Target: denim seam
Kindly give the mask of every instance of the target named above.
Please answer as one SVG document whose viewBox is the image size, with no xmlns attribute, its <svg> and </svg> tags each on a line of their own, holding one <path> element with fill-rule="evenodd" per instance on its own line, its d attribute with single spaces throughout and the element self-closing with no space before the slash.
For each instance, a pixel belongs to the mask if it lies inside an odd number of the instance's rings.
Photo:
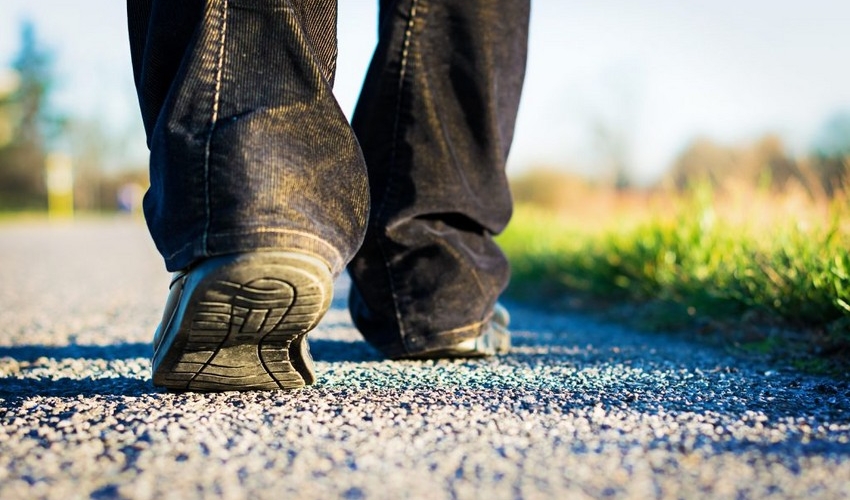
<svg viewBox="0 0 850 500">
<path fill-rule="evenodd" d="M 277 228 L 257 228 L 249 230 L 242 230 L 220 231 L 215 232 L 212 237 L 226 236 L 245 236 L 258 233 L 286 233 L 301 236 L 319 242 L 329 249 L 331 254 L 335 256 L 338 262 L 342 262 L 344 260 L 339 250 L 326 240 L 313 234 L 307 232 L 289 229 Z"/>
<path fill-rule="evenodd" d="M 476 269 L 472 266 L 467 266 L 475 280 L 477 286 L 481 295 L 486 295 L 486 291 L 484 286 Z M 444 248 L 459 262 L 464 262 L 462 254 L 450 245 L 446 245 Z"/>
<path fill-rule="evenodd" d="M 464 326 L 438 332 L 433 335 L 437 336 L 457 334 L 469 330 L 478 329 L 487 324 L 491 320 L 492 316 L 492 312 L 487 315 L 485 319 L 480 321 L 468 324 Z"/>
<path fill-rule="evenodd" d="M 407 75 L 411 41 L 413 34 L 419 0 L 412 0 L 408 14 L 408 19 L 402 42 L 395 111 L 392 138 L 392 147 L 390 155 L 391 173 L 397 169 L 397 154 L 400 135 L 400 117 L 404 98 L 405 84 Z M 377 237 L 377 242 L 388 276 L 388 282 L 393 300 L 393 304 L 400 337 L 406 351 L 405 330 L 398 303 L 399 298 L 395 285 L 395 276 L 385 250 L 381 237 Z M 389 175 L 387 181 L 381 203 L 375 216 L 375 221 L 383 221 L 383 216 L 389 195 L 393 188 L 393 175 Z"/>
<path fill-rule="evenodd" d="M 176 256 L 184 252 L 187 248 L 192 247 L 194 243 L 192 242 L 188 242 L 170 254 L 166 256 L 165 257 L 166 260 L 170 260 L 174 258 Z"/>
<path fill-rule="evenodd" d="M 207 135 L 204 153 L 204 184 L 205 206 L 205 224 L 202 236 L 202 251 L 205 256 L 209 256 L 208 239 L 211 224 L 210 161 L 212 141 L 218 119 L 223 73 L 227 24 L 227 18 L 228 0 L 223 0 L 220 5 L 219 22 L 218 47 L 214 79 L 214 89 L 209 131 Z"/>
<path fill-rule="evenodd" d="M 431 333 L 427 336 L 427 342 L 423 342 L 413 349 L 408 349 L 405 345 L 405 355 L 412 355 L 423 354 L 432 351 L 437 350 L 455 345 L 460 342 L 478 337 L 481 333 L 482 329 L 492 320 L 492 312 L 484 320 L 475 322 L 456 328 Z M 424 338 L 420 337 L 420 339 L 425 340 Z"/>
<path fill-rule="evenodd" d="M 244 236 L 256 233 L 286 233 L 293 234 L 307 238 L 322 244 L 325 248 L 329 250 L 329 254 L 335 256 L 335 262 L 328 262 L 329 267 L 342 266 L 344 261 L 342 256 L 338 249 L 337 249 L 326 240 L 315 235 L 305 232 L 293 230 L 272 228 L 263 228 L 251 231 L 234 231 L 216 232 L 209 237 L 230 236 Z M 188 248 L 193 247 L 191 242 L 184 245 L 167 256 L 164 256 L 165 260 L 171 260 L 184 252 Z M 299 252 L 313 255 L 322 260 L 326 260 L 325 256 L 315 253 L 303 248 L 297 248 Z"/>
</svg>

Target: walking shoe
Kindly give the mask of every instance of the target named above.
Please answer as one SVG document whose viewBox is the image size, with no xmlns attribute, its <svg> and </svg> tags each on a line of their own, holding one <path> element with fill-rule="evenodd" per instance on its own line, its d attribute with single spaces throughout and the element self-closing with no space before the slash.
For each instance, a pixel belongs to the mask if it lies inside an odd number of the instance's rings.
<svg viewBox="0 0 850 500">
<path fill-rule="evenodd" d="M 210 391 L 291 389 L 313 384 L 315 377 L 306 334 L 315 327 L 329 307 L 332 296 L 332 277 L 326 265 L 316 258 L 294 252 L 255 252 L 214 257 L 174 276 L 162 321 L 155 334 L 152 373 L 154 385 L 174 390 Z"/>
<path fill-rule="evenodd" d="M 414 359 L 470 358 L 475 357 L 484 357 L 505 354 L 509 352 L 511 345 L 511 337 L 508 328 L 510 317 L 505 307 L 498 303 L 494 306 L 492 314 L 479 336 L 459 343 L 454 346 L 433 351 L 418 355 L 410 356 Z"/>
</svg>

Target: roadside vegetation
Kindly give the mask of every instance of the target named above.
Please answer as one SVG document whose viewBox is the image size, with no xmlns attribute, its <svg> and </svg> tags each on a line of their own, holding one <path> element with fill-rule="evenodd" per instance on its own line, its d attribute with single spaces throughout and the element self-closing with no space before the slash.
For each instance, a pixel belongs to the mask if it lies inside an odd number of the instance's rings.
<svg viewBox="0 0 850 500">
<path fill-rule="evenodd" d="M 512 262 L 513 275 L 509 296 L 555 308 L 586 310 L 641 329 L 690 335 L 741 352 L 770 356 L 790 366 L 811 371 L 847 374 L 850 367 L 850 201 L 843 190 L 814 196 L 798 182 L 777 191 L 768 186 L 718 185 L 705 179 L 680 189 L 615 190 L 551 172 L 532 172 L 514 182 L 518 203 L 512 222 L 499 240 Z"/>
</svg>

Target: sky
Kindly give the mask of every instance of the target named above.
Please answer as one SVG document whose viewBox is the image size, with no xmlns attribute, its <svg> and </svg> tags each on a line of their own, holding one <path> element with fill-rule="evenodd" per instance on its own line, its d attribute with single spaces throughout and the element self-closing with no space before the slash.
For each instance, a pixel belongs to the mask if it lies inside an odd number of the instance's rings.
<svg viewBox="0 0 850 500">
<path fill-rule="evenodd" d="M 826 121 L 840 111 L 850 111 L 850 1 L 824 0 L 533 0 L 527 74 L 508 171 L 515 174 L 532 167 L 546 166 L 593 175 L 604 174 L 600 166 L 609 150 L 600 131 L 620 138 L 630 175 L 645 184 L 659 178 L 691 140 L 701 136 L 729 144 L 747 143 L 766 133 L 780 134 L 793 154 L 804 154 Z M 56 55 L 56 72 L 61 80 L 54 103 L 74 116 L 103 121 L 110 130 L 122 131 L 134 138 L 127 154 L 143 162 L 146 153 L 133 85 L 126 30 L 125 2 L 117 0 L 3 0 L 0 15 L 0 65 L 8 66 L 18 47 L 21 20 L 33 20 L 39 37 Z M 351 113 L 375 42 L 376 0 L 340 0 L 340 52 L 335 92 L 344 111 Z"/>
</svg>

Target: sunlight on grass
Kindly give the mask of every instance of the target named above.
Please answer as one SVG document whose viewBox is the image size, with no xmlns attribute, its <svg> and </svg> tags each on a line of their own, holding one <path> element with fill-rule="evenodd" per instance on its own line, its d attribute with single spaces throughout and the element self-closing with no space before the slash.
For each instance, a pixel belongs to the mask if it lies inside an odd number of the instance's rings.
<svg viewBox="0 0 850 500">
<path fill-rule="evenodd" d="M 607 213 L 566 214 L 520 205 L 508 229 L 499 239 L 512 264 L 513 276 L 510 291 L 513 297 L 554 302 L 569 296 L 585 296 L 611 303 L 633 303 L 645 318 L 657 329 L 684 327 L 699 319 L 731 322 L 757 317 L 802 330 L 817 332 L 830 342 L 847 344 L 850 324 L 850 234 L 850 211 L 844 198 L 826 207 L 808 207 L 767 196 L 735 200 L 714 198 L 710 192 L 697 190 L 691 196 L 675 198 L 669 194 L 630 200 L 627 195 Z"/>
</svg>

